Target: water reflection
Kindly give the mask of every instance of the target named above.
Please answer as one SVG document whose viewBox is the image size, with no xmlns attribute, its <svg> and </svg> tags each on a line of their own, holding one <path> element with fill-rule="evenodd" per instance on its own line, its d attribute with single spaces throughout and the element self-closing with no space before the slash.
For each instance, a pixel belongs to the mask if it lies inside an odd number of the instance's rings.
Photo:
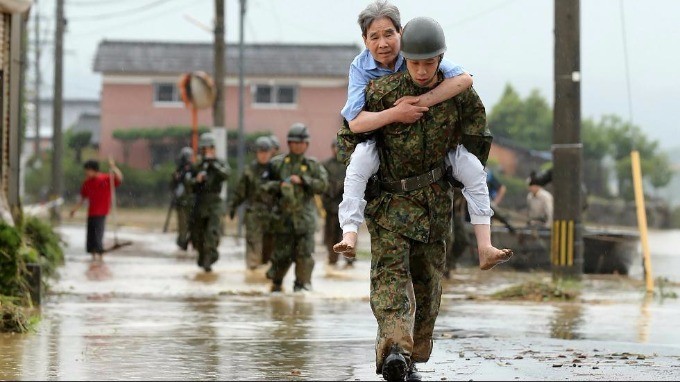
<svg viewBox="0 0 680 382">
<path fill-rule="evenodd" d="M 581 328 L 583 321 L 583 306 L 579 303 L 566 303 L 562 304 L 557 304 L 554 314 L 550 321 L 550 336 L 553 338 L 573 340 L 574 339 L 582 339 Z"/>
<path fill-rule="evenodd" d="M 637 320 L 638 336 L 638 341 L 642 343 L 647 343 L 649 339 L 650 325 L 651 318 L 650 305 L 653 301 L 654 297 L 652 294 L 647 293 L 643 298 L 640 308 L 640 315 Z"/>
</svg>

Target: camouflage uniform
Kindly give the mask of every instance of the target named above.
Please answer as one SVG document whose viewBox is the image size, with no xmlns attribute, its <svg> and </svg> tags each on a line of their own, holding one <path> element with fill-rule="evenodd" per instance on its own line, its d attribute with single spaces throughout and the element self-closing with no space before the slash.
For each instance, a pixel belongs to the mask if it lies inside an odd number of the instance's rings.
<svg viewBox="0 0 680 382">
<path fill-rule="evenodd" d="M 314 194 L 321 194 L 326 188 L 328 183 L 326 170 L 316 160 L 300 155 L 287 154 L 278 156 L 272 159 L 271 164 L 272 174 L 269 182 L 263 185 L 264 189 L 276 197 L 271 227 L 276 243 L 267 276 L 276 285 L 280 286 L 291 264 L 295 261 L 295 286 L 307 286 L 311 285 L 311 274 L 315 263 L 312 257 L 314 241 L 313 237 L 316 226 L 316 207 L 314 201 Z M 299 175 L 303 181 L 303 185 L 296 185 L 289 182 L 290 175 Z"/>
<path fill-rule="evenodd" d="M 326 211 L 324 233 L 324 240 L 328 253 L 328 260 L 329 264 L 336 264 L 339 256 L 333 249 L 333 245 L 339 242 L 342 238 L 342 231 L 339 223 L 338 214 L 338 207 L 342 200 L 346 168 L 345 164 L 338 160 L 335 155 L 322 163 L 328 174 L 329 184 L 327 189 L 322 196 L 323 206 Z M 348 264 L 353 261 L 347 259 Z"/>
<path fill-rule="evenodd" d="M 237 207 L 245 202 L 245 214 L 244 218 L 246 231 L 246 264 L 248 268 L 253 269 L 262 264 L 266 263 L 263 258 L 263 237 L 265 229 L 268 228 L 270 219 L 270 211 L 272 204 L 272 197 L 262 189 L 262 185 L 269 180 L 270 172 L 270 163 L 261 164 L 256 159 L 245 169 L 235 188 L 234 195 L 229 207 L 231 216 L 233 216 Z"/>
<path fill-rule="evenodd" d="M 224 213 L 223 201 L 220 195 L 223 183 L 228 179 L 230 172 L 229 165 L 218 159 L 204 159 L 193 168 L 192 188 L 196 196 L 191 231 L 192 244 L 199 254 L 198 261 L 199 266 L 209 270 L 212 264 L 216 262 L 219 256 L 217 248 L 219 244 L 221 233 L 221 218 Z M 195 178 L 200 172 L 205 172 L 205 181 L 198 183 Z"/>
<path fill-rule="evenodd" d="M 176 210 L 178 223 L 178 235 L 175 243 L 182 249 L 187 250 L 190 239 L 190 233 L 189 231 L 192 212 L 195 197 L 189 184 L 191 178 L 192 164 L 186 160 L 178 166 L 172 177 L 171 187 L 174 194 L 174 205 Z"/>
<path fill-rule="evenodd" d="M 456 268 L 456 263 L 470 246 L 470 242 L 466 228 L 465 220 L 467 203 L 462 193 L 460 188 L 453 188 L 452 199 L 453 199 L 452 220 L 451 228 L 449 238 L 447 245 L 446 260 L 446 266 L 447 272 Z"/>
<path fill-rule="evenodd" d="M 445 244 L 451 224 L 451 199 L 448 192 L 451 185 L 443 179 L 424 187 L 406 192 L 388 192 L 383 189 L 366 206 L 367 223 L 371 234 L 372 261 L 371 266 L 371 308 L 378 322 L 376 353 L 377 373 L 381 372 L 383 360 L 394 345 L 411 362 L 424 362 L 428 360 L 432 349 L 432 335 L 441 297 L 441 280 L 445 266 Z M 485 164 L 492 139 L 487 128 L 484 106 L 474 90 L 470 89 L 453 98 L 431 107 L 423 117 L 413 124 L 394 123 L 386 126 L 374 133 L 380 160 L 378 176 L 381 182 L 397 182 L 407 178 L 421 175 L 443 166 L 445 155 L 461 143 Z M 402 96 L 423 94 L 430 90 L 416 86 L 406 71 L 374 80 L 367 87 L 365 110 L 377 112 L 390 108 Z M 363 137 L 350 133 L 345 126 L 338 134 L 341 158 L 349 158 L 354 147 Z M 444 77 L 439 72 L 437 85 Z"/>
</svg>

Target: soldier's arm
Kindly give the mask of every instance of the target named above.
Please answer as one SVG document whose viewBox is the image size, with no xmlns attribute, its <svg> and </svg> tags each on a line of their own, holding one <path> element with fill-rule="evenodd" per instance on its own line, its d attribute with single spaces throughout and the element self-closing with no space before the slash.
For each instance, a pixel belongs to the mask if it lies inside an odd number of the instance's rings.
<svg viewBox="0 0 680 382">
<path fill-rule="evenodd" d="M 248 182 L 246 171 L 241 177 L 240 177 L 236 186 L 233 193 L 232 198 L 229 204 L 229 209 L 234 210 L 240 206 L 246 199 L 247 195 L 247 180 Z"/>
<path fill-rule="evenodd" d="M 459 109 L 462 132 L 462 143 L 468 151 L 477 157 L 484 166 L 487 162 L 492 140 L 492 136 L 487 126 L 485 107 L 480 98 L 474 89 L 470 88 L 457 97 L 460 107 Z"/>
<path fill-rule="evenodd" d="M 211 161 L 210 165 L 215 171 L 216 176 L 221 180 L 226 180 L 228 179 L 231 172 L 229 165 L 218 160 L 213 160 L 215 161 Z"/>
<path fill-rule="evenodd" d="M 316 164 L 317 170 L 314 174 L 308 173 L 301 176 L 303 183 L 303 187 L 309 189 L 312 193 L 316 194 L 320 194 L 324 192 L 328 186 L 328 175 L 326 170 L 321 164 Z"/>
</svg>

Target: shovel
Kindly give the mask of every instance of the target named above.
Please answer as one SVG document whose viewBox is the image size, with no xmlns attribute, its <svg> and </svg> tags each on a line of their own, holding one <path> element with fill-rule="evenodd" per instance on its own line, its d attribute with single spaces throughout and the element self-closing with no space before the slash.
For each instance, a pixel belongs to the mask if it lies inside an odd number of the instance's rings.
<svg viewBox="0 0 680 382">
<path fill-rule="evenodd" d="M 113 246 L 104 250 L 105 254 L 106 253 L 113 251 L 132 244 L 132 241 L 119 241 L 117 234 L 118 229 L 117 218 L 117 207 L 115 185 L 115 179 L 113 169 L 113 159 L 109 156 L 109 171 L 110 183 L 112 202 L 112 218 L 114 237 L 114 242 Z"/>
</svg>

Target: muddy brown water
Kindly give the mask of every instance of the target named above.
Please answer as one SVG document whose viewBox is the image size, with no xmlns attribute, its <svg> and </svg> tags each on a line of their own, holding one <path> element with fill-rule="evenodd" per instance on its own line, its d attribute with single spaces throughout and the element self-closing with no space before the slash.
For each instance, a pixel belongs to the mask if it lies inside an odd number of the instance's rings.
<svg viewBox="0 0 680 382">
<path fill-rule="evenodd" d="M 262 271 L 243 273 L 242 244 L 226 237 L 221 246 L 222 257 L 211 276 L 203 273 L 193 264 L 193 256 L 174 251 L 171 235 L 130 231 L 122 235 L 136 244 L 106 258 L 104 264 L 92 264 L 82 250 L 80 227 L 66 227 L 62 231 L 69 244 L 67 261 L 42 309 L 43 318 L 35 333 L 24 335 L 0 335 L 0 379 L 67 379 L 86 380 L 119 379 L 364 380 L 377 379 L 372 368 L 376 325 L 368 301 L 368 261 L 359 262 L 355 268 L 346 270 L 324 266 L 322 253 L 318 253 L 311 294 L 284 293 L 270 296 Z M 621 343 L 661 345 L 680 356 L 680 331 L 676 331 L 680 316 L 679 299 L 645 298 L 639 276 L 590 276 L 585 279 L 582 300 L 569 303 L 501 302 L 485 299 L 492 291 L 529 279 L 546 279 L 548 274 L 529 274 L 504 271 L 484 272 L 463 268 L 445 285 L 442 309 L 437 323 L 435 349 L 427 370 L 438 369 L 452 380 L 462 377 L 443 367 L 451 355 L 482 348 L 490 341 L 513 341 L 538 351 L 549 348 L 539 344 L 546 339 L 569 340 L 574 344 L 590 341 L 603 344 Z M 655 259 L 671 281 L 680 275 L 679 257 L 656 246 Z M 680 235 L 661 232 L 656 243 L 680 242 Z M 293 284 L 289 276 L 283 286 Z"/>
</svg>

